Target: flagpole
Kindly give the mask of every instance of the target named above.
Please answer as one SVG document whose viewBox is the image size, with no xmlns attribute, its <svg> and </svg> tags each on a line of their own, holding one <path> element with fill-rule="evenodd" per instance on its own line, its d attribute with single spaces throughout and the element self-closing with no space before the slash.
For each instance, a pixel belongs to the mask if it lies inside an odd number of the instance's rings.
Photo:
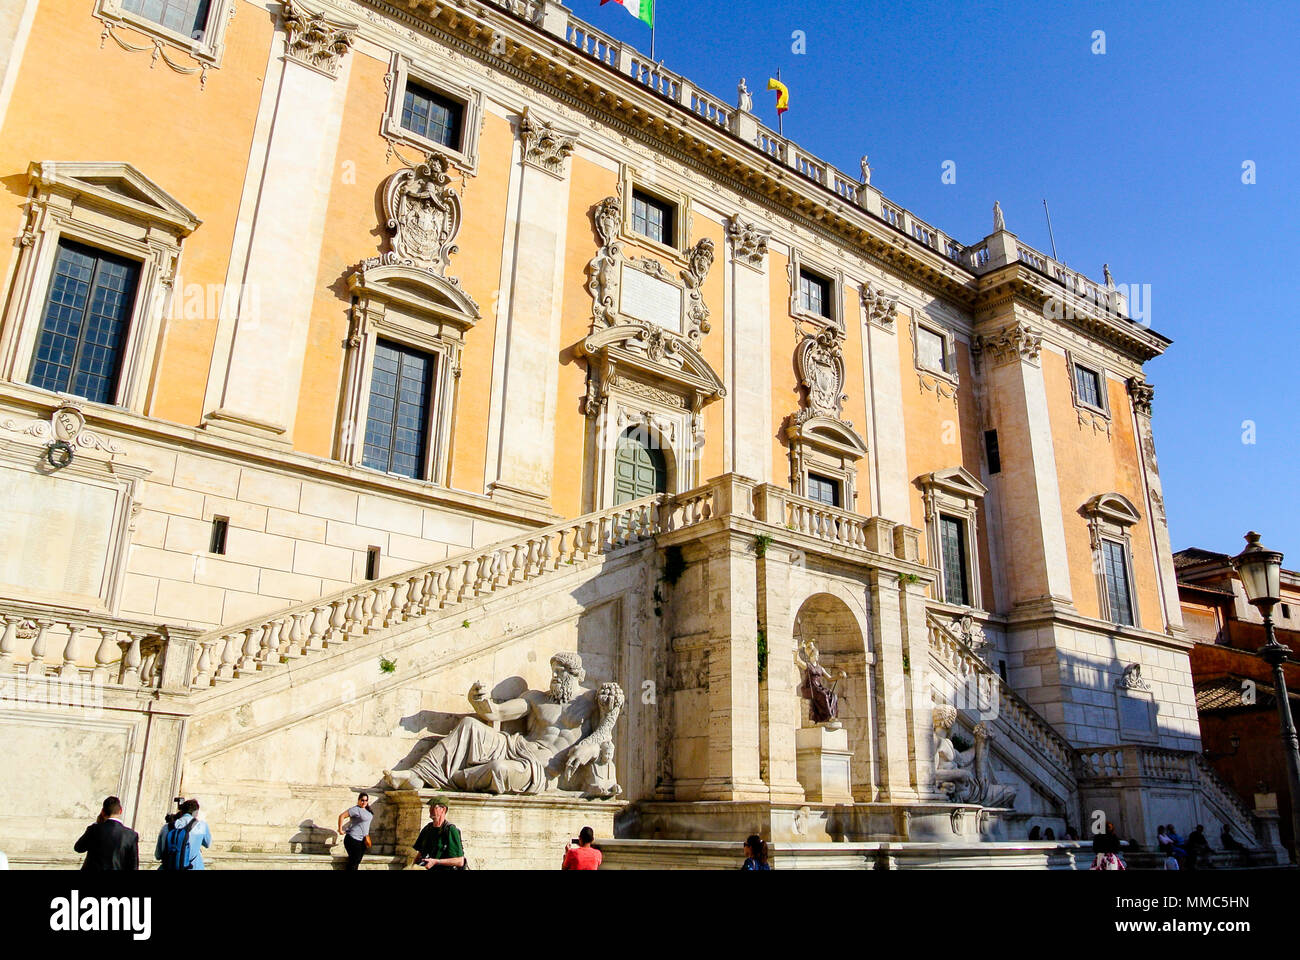
<svg viewBox="0 0 1300 960">
<path fill-rule="evenodd" d="M 657 3 L 652 0 L 651 11 L 651 59 L 653 63 L 657 64 L 655 49 L 655 26 L 657 19 Z"/>
</svg>

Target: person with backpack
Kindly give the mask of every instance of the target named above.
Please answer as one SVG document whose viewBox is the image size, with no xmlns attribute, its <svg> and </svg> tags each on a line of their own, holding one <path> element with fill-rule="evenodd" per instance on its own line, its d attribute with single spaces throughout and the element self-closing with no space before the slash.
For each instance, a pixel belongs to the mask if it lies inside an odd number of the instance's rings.
<svg viewBox="0 0 1300 960">
<path fill-rule="evenodd" d="M 457 827 L 446 820 L 449 805 L 441 798 L 436 798 L 430 802 L 430 823 L 425 825 L 413 846 L 417 853 L 415 864 L 428 869 L 468 869 L 460 833 Z"/>
<path fill-rule="evenodd" d="M 161 861 L 159 870 L 201 870 L 205 868 L 200 848 L 211 846 L 211 834 L 208 825 L 197 818 L 200 803 L 195 799 L 185 800 L 178 798 L 178 812 L 167 817 L 158 837 L 155 850 L 155 859 Z"/>
</svg>

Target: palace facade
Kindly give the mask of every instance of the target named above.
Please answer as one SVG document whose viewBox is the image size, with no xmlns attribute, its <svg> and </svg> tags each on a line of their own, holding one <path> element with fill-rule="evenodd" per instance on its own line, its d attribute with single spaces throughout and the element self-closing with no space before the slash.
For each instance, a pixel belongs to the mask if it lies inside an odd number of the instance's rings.
<svg viewBox="0 0 1300 960">
<path fill-rule="evenodd" d="M 550 655 L 576 649 L 591 685 L 614 680 L 626 694 L 611 743 L 619 791 L 586 801 L 552 784 L 536 797 L 457 797 L 459 823 L 491 863 L 528 864 L 522 841 L 572 836 L 576 816 L 602 823 L 608 866 L 697 862 L 718 844 L 758 831 L 794 864 L 834 859 L 812 841 L 836 840 L 886 867 L 944 860 L 915 843 L 941 841 L 957 856 L 1018 865 L 1068 865 L 1072 853 L 1025 838 L 1113 819 L 1121 835 L 1152 842 L 1157 823 L 1227 823 L 1271 852 L 1269 831 L 1202 760 L 1192 678 L 1152 434 L 1152 388 L 1143 371 L 1171 342 L 1128 315 L 1127 298 L 1022 243 L 998 218 L 989 236 L 962 243 L 734 107 L 587 25 L 554 0 L 17 0 L 0 13 L 0 230 L 11 241 L 0 278 L 0 675 L 4 739 L 0 843 L 13 863 L 58 863 L 105 794 L 120 794 L 135 828 L 149 832 L 179 795 L 201 797 L 221 864 L 328 863 L 337 809 L 451 731 L 478 679 L 503 698 L 548 684 Z M 838 718 L 814 723 L 795 655 L 812 640 L 837 687 Z M 411 796 L 393 790 L 378 803 L 377 851 L 398 856 L 412 821 Z M 48 805 L 39 823 L 12 812 L 36 791 Z"/>
</svg>

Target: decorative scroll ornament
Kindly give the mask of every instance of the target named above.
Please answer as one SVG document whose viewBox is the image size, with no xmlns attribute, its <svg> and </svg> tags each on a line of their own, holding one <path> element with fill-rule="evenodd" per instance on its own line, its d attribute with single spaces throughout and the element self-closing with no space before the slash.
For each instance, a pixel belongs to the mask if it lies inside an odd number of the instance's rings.
<svg viewBox="0 0 1300 960">
<path fill-rule="evenodd" d="M 730 218 L 727 223 L 727 235 L 732 244 L 733 255 L 737 261 L 762 270 L 767 253 L 771 234 L 759 229 L 755 224 L 742 221 L 738 218 Z"/>
<path fill-rule="evenodd" d="M 703 335 L 708 333 L 710 329 L 708 308 L 703 299 L 702 287 L 715 258 L 713 240 L 705 238 L 697 242 L 689 252 L 687 269 L 680 272 L 680 276 L 686 287 L 688 297 L 687 316 L 687 336 L 693 346 L 698 349 Z"/>
<path fill-rule="evenodd" d="M 387 263 L 402 263 L 423 268 L 443 278 L 451 256 L 458 248 L 453 242 L 461 226 L 461 204 L 448 174 L 449 162 L 444 156 L 430 153 L 423 164 L 399 171 L 388 179 L 383 192 L 383 210 L 388 230 L 393 232 L 391 254 L 382 259 Z"/>
<path fill-rule="evenodd" d="M 333 22 L 325 17 L 323 13 L 310 13 L 291 0 L 284 0 L 284 21 L 288 36 L 286 51 L 287 57 L 331 77 L 336 77 L 341 66 L 343 58 L 352 47 L 359 25 Z"/>
<path fill-rule="evenodd" d="M 51 413 L 49 420 L 34 420 L 22 423 L 11 418 L 0 419 L 0 429 L 33 437 L 48 444 L 65 444 L 73 450 L 99 450 L 114 456 L 123 452 L 109 440 L 85 428 L 86 420 L 80 404 L 70 400 L 66 400 Z"/>
<path fill-rule="evenodd" d="M 521 141 L 521 157 L 524 162 L 562 179 L 567 171 L 567 161 L 576 146 L 576 136 L 558 131 L 552 123 L 536 118 L 526 107 L 519 122 L 519 133 Z"/>
<path fill-rule="evenodd" d="M 969 613 L 958 618 L 954 618 L 949 626 L 952 631 L 957 634 L 972 652 L 983 658 L 985 655 L 983 651 L 987 647 L 989 642 L 981 624 L 975 620 Z"/>
<path fill-rule="evenodd" d="M 1128 379 L 1127 386 L 1134 410 L 1140 415 L 1150 417 L 1152 413 L 1152 409 L 1154 394 L 1154 387 L 1139 376 L 1135 376 Z"/>
<path fill-rule="evenodd" d="M 842 391 L 845 379 L 845 367 L 842 352 L 843 333 L 836 327 L 828 326 L 815 333 L 808 333 L 796 349 L 795 357 L 796 369 L 801 384 L 806 390 L 808 406 L 795 417 L 798 421 L 819 415 L 840 419 L 843 402 L 848 398 Z"/>
<path fill-rule="evenodd" d="M 875 286 L 869 279 L 862 288 L 862 302 L 867 314 L 867 320 L 890 331 L 894 329 L 897 307 L 899 300 L 899 295 L 891 297 L 881 288 Z"/>
<path fill-rule="evenodd" d="M 1121 675 L 1115 682 L 1115 687 L 1121 689 L 1151 690 L 1150 684 L 1141 676 L 1141 663 L 1135 662 L 1125 666 Z"/>
<path fill-rule="evenodd" d="M 1004 363 L 1019 359 L 1037 363 L 1042 343 L 1042 335 L 1022 321 L 1007 327 L 995 334 L 977 336 L 971 347 L 977 359 L 987 353 L 995 363 Z"/>
<path fill-rule="evenodd" d="M 617 322 L 617 308 L 619 289 L 619 265 L 621 258 L 621 245 L 617 239 L 622 216 L 622 207 L 618 198 L 611 196 L 600 201 L 592 211 L 593 224 L 601 245 L 588 267 L 589 276 L 587 289 L 593 298 L 593 331 L 603 326 L 609 326 Z"/>
</svg>

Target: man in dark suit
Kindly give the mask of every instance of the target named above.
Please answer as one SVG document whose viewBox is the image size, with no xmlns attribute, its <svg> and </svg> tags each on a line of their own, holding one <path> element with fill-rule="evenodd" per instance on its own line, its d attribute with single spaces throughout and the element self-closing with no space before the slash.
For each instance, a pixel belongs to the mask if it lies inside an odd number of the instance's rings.
<svg viewBox="0 0 1300 960">
<path fill-rule="evenodd" d="M 74 852 L 87 854 L 82 870 L 138 870 L 138 835 L 121 822 L 122 806 L 118 797 L 110 796 L 104 801 L 102 810 L 95 824 L 89 825 L 74 847 Z"/>
</svg>

